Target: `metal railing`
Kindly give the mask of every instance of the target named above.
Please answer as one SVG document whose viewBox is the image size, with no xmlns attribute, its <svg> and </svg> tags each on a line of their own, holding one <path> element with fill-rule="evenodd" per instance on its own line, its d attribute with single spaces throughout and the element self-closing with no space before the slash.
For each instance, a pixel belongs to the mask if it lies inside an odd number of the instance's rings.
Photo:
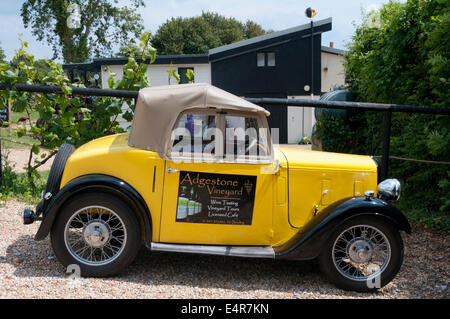
<svg viewBox="0 0 450 319">
<path fill-rule="evenodd" d="M 412 113 L 425 114 L 446 115 L 450 115 L 450 109 L 437 108 L 433 107 L 408 105 L 390 104 L 373 103 L 353 102 L 333 101 L 302 99 L 261 98 L 247 98 L 248 101 L 258 105 L 277 106 L 287 107 L 288 106 L 308 107 L 321 108 L 326 108 L 346 110 L 373 111 L 380 112 L 384 112 L 382 149 L 380 179 L 383 180 L 388 177 L 389 167 L 390 141 L 392 118 L 392 112 Z"/>
<path fill-rule="evenodd" d="M 278 106 L 282 107 L 293 106 L 302 107 L 325 108 L 347 110 L 369 111 L 384 112 L 383 135 L 380 178 L 382 181 L 388 177 L 389 167 L 390 139 L 392 119 L 392 113 L 396 112 L 426 114 L 445 115 L 450 115 L 450 109 L 437 108 L 424 106 L 372 103 L 333 101 L 305 99 L 264 98 L 244 98 L 248 101 L 263 106 Z M 72 87 L 72 95 L 95 96 L 105 96 L 121 98 L 128 98 L 137 99 L 138 95 L 138 91 L 131 91 L 103 89 L 82 88 Z M 0 90 L 2 90 L 14 88 L 19 91 L 43 93 L 47 93 L 62 94 L 62 87 L 54 86 L 30 85 L 22 84 L 10 84 L 0 83 Z"/>
</svg>

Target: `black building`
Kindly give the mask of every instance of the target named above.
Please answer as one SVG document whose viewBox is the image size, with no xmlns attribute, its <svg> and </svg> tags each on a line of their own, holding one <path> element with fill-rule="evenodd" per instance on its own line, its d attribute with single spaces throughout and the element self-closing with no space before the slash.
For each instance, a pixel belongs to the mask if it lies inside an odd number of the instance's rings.
<svg viewBox="0 0 450 319">
<path fill-rule="evenodd" d="M 277 97 L 286 98 L 291 96 L 302 97 L 321 94 L 322 73 L 321 58 L 324 53 L 342 55 L 341 50 L 322 47 L 322 33 L 332 30 L 332 18 L 315 21 L 312 29 L 310 23 L 212 49 L 203 54 L 157 56 L 156 60 L 149 68 L 150 82 L 154 85 L 169 84 L 165 70 L 170 67 L 178 68 L 181 78 L 181 84 L 188 81 L 185 75 L 187 69 L 193 69 L 196 82 L 207 82 L 239 96 L 248 97 Z M 76 72 L 81 80 L 89 81 L 87 74 L 100 73 L 102 77 L 101 82 L 103 87 L 107 86 L 108 68 L 115 68 L 114 73 L 123 65 L 127 63 L 127 58 L 106 58 L 96 59 L 89 63 L 68 64 L 63 67 L 73 79 Z M 266 107 L 271 113 L 269 124 L 280 129 L 279 134 L 280 142 L 285 143 L 293 139 L 288 136 L 290 127 L 295 126 L 297 122 L 289 123 L 288 118 L 288 108 L 274 107 Z M 312 116 L 303 114 L 301 124 L 303 132 L 297 134 L 309 135 L 312 128 L 311 122 L 305 134 L 305 116 L 308 123 L 313 121 Z"/>
</svg>

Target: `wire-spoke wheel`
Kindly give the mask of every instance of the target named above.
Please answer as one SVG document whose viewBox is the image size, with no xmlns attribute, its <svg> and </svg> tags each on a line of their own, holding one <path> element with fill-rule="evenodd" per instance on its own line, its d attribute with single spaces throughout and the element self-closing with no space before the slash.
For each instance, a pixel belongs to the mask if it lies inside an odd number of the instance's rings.
<svg viewBox="0 0 450 319">
<path fill-rule="evenodd" d="M 326 244 L 319 258 L 319 262 L 323 271 L 331 281 L 339 287 L 350 290 L 363 291 L 369 291 L 378 289 L 385 285 L 393 279 L 399 270 L 401 266 L 403 258 L 403 245 L 402 240 L 397 230 L 387 220 L 371 216 L 360 216 L 351 219 L 345 222 L 333 232 Z"/>
<path fill-rule="evenodd" d="M 389 242 L 384 234 L 379 230 L 374 227 L 367 225 L 356 225 L 344 230 L 337 238 L 333 246 L 333 257 L 334 265 L 342 275 L 352 280 L 367 281 L 370 277 L 374 277 L 382 273 L 389 262 L 391 251 Z"/>
<path fill-rule="evenodd" d="M 66 266 L 76 264 L 80 266 L 82 274 L 86 276 L 108 276 L 118 273 L 134 260 L 141 243 L 140 238 L 140 226 L 132 210 L 122 201 L 108 194 L 98 193 L 94 194 L 84 194 L 73 199 L 63 208 L 53 226 L 51 235 L 53 248 L 58 259 Z"/>
<path fill-rule="evenodd" d="M 77 260 L 82 263 L 94 265 L 99 264 L 106 264 L 112 261 L 119 256 L 126 243 L 127 237 L 125 226 L 121 218 L 112 210 L 102 206 L 88 206 L 74 213 L 65 227 L 65 243 L 67 248 Z"/>
</svg>

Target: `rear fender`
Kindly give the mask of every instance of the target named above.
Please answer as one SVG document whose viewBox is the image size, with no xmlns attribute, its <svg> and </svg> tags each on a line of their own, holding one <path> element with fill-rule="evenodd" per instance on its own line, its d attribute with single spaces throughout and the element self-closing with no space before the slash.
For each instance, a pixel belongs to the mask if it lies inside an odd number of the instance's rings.
<svg viewBox="0 0 450 319">
<path fill-rule="evenodd" d="M 311 223 L 307 225 L 287 242 L 280 246 L 275 248 L 276 258 L 301 260 L 315 259 L 321 252 L 322 248 L 329 237 L 334 230 L 347 220 L 358 216 L 367 215 L 376 216 L 384 219 L 391 223 L 398 229 L 411 234 L 411 228 L 406 218 L 398 209 L 386 202 L 380 199 L 374 198 L 367 199 L 362 197 L 356 198 L 349 198 L 338 201 L 324 209 L 320 214 L 318 219 L 314 219 Z"/>
<path fill-rule="evenodd" d="M 140 222 L 143 233 L 145 243 L 150 245 L 152 237 L 152 232 L 151 215 L 145 201 L 135 189 L 125 182 L 112 176 L 102 175 L 86 175 L 78 178 L 70 182 L 59 191 L 51 200 L 43 213 L 43 219 L 39 229 L 35 236 L 35 240 L 44 240 L 49 233 L 59 211 L 70 198 L 85 192 L 103 192 L 111 194 L 123 200 L 136 214 Z"/>
</svg>

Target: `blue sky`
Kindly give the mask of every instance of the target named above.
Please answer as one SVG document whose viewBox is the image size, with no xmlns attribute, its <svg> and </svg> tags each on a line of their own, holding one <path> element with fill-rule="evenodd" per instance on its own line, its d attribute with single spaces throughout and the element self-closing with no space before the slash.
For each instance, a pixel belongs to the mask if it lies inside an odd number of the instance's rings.
<svg viewBox="0 0 450 319">
<path fill-rule="evenodd" d="M 332 31 L 324 33 L 322 41 L 322 45 L 328 45 L 330 41 L 334 42 L 336 48 L 345 49 L 345 44 L 350 41 L 355 29 L 355 25 L 359 25 L 363 12 L 381 7 L 382 4 L 390 2 L 386 0 L 313 0 L 305 1 L 299 0 L 165 0 L 145 0 L 147 7 L 139 9 L 144 21 L 145 28 L 154 33 L 162 23 L 171 18 L 181 16 L 185 17 L 199 15 L 202 11 L 214 11 L 229 17 L 234 17 L 243 22 L 249 19 L 261 24 L 263 28 L 277 31 L 298 25 L 308 23 L 309 19 L 304 16 L 304 9 L 310 6 L 314 7 L 318 13 L 314 20 L 324 19 L 329 17 L 333 17 Z M 45 43 L 36 41 L 29 29 L 24 29 L 20 14 L 20 9 L 24 0 L 0 0 L 0 42 L 9 60 L 19 45 L 18 34 L 23 33 L 23 39 L 29 43 L 29 50 L 38 58 L 52 58 L 52 49 Z M 128 4 L 128 0 L 119 0 L 119 4 Z"/>
</svg>

